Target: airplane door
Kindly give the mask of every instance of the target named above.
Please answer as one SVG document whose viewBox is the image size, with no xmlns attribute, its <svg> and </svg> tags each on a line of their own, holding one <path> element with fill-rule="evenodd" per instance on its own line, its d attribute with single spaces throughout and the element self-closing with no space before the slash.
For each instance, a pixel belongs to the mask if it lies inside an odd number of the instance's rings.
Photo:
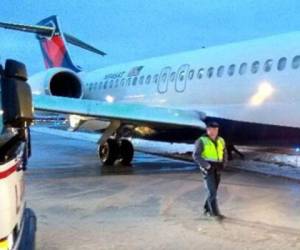
<svg viewBox="0 0 300 250">
<path fill-rule="evenodd" d="M 171 71 L 171 67 L 166 67 L 162 69 L 159 79 L 158 86 L 158 92 L 162 94 L 163 93 L 167 92 L 168 89 L 169 75 Z"/>
<path fill-rule="evenodd" d="M 180 66 L 177 73 L 177 77 L 176 81 L 175 88 L 177 92 L 183 92 L 185 90 L 186 86 L 187 74 L 189 69 L 189 65 L 187 64 L 183 64 L 185 65 Z"/>
</svg>

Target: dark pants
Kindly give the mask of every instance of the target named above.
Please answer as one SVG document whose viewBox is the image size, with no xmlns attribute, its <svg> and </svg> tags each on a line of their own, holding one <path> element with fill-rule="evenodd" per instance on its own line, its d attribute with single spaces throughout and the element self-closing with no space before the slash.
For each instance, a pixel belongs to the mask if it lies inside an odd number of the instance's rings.
<svg viewBox="0 0 300 250">
<path fill-rule="evenodd" d="M 211 170 L 209 171 L 207 175 L 204 176 L 204 180 L 207 191 L 207 198 L 205 202 L 204 208 L 205 212 L 209 212 L 210 214 L 214 216 L 218 216 L 220 214 L 217 202 L 217 192 L 221 177 L 220 171 L 217 167 L 213 166 Z"/>
</svg>

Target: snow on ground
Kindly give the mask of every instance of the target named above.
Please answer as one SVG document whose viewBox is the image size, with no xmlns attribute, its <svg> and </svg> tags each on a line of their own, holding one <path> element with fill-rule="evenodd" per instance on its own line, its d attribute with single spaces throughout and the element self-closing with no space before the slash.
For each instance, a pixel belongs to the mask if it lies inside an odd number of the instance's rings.
<svg viewBox="0 0 300 250">
<path fill-rule="evenodd" d="M 297 151 L 293 154 L 289 153 L 266 152 L 257 148 L 241 147 L 240 150 L 246 155 L 246 160 L 235 159 L 229 163 L 229 167 L 275 176 L 287 177 L 285 178 L 300 180 L 300 156 Z M 194 148 L 194 144 L 157 142 L 138 139 L 133 139 L 132 141 L 136 150 L 156 154 L 168 156 L 191 161 L 191 153 Z M 32 130 L 42 133 L 53 134 L 59 136 L 81 140 L 90 141 L 97 143 L 97 142 L 101 135 L 92 133 L 76 131 L 78 132 L 69 131 L 53 128 L 38 126 L 33 126 Z"/>
</svg>

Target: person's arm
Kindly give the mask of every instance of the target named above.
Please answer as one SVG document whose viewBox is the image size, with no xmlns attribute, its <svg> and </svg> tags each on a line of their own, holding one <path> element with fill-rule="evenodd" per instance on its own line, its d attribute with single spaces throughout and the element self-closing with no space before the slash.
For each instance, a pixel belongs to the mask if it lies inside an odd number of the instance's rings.
<svg viewBox="0 0 300 250">
<path fill-rule="evenodd" d="M 195 149 L 193 153 L 193 158 L 195 162 L 199 167 L 201 171 L 205 174 L 207 174 L 207 172 L 210 168 L 211 167 L 209 163 L 203 158 L 202 159 L 201 154 L 203 150 L 204 146 L 201 140 L 198 139 L 195 143 Z"/>
<path fill-rule="evenodd" d="M 223 155 L 223 167 L 224 169 L 227 165 L 228 161 L 228 155 L 227 150 L 225 145 Z"/>
</svg>

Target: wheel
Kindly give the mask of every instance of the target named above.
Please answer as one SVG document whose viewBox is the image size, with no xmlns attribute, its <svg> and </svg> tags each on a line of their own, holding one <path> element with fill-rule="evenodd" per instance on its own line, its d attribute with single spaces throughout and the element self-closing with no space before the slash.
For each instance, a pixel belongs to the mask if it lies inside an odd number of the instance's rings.
<svg viewBox="0 0 300 250">
<path fill-rule="evenodd" d="M 108 139 L 103 145 L 99 145 L 98 149 L 98 153 L 100 160 L 103 165 L 113 165 L 118 156 L 118 151 L 119 153 L 117 141 L 113 139 Z"/>
<path fill-rule="evenodd" d="M 124 165 L 131 165 L 131 162 L 133 158 L 134 154 L 134 149 L 132 144 L 129 140 L 125 139 L 124 138 L 121 142 L 120 147 L 121 163 Z"/>
</svg>

